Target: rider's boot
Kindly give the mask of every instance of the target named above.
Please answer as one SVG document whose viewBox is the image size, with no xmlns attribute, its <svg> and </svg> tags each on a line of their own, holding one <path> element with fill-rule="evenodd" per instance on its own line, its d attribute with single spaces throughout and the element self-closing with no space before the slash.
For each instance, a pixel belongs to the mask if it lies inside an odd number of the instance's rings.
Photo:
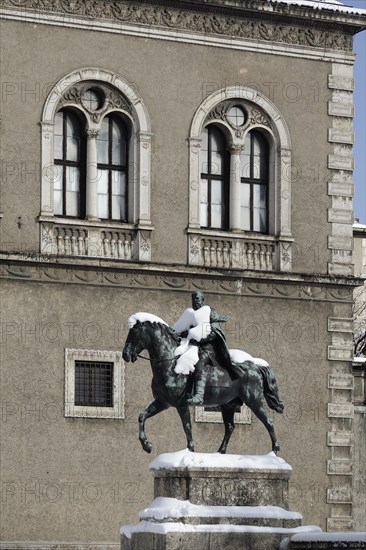
<svg viewBox="0 0 366 550">
<path fill-rule="evenodd" d="M 204 396 L 207 376 L 205 374 L 201 374 L 196 378 L 195 385 L 195 392 L 193 396 L 189 399 L 187 401 L 188 404 L 193 405 L 202 405 L 204 400 Z"/>
</svg>

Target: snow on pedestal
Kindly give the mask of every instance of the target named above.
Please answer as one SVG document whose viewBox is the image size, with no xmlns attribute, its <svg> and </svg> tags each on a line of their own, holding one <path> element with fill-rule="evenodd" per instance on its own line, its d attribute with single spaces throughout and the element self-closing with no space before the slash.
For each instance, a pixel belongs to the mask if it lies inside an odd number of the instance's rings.
<svg viewBox="0 0 366 550">
<path fill-rule="evenodd" d="M 186 450 L 160 455 L 149 465 L 154 478 L 154 501 L 145 509 L 140 512 L 140 523 L 121 527 L 121 550 L 204 550 L 227 547 L 231 550 L 274 550 L 286 537 L 309 532 L 321 532 L 320 528 L 313 526 L 301 527 L 302 515 L 288 510 L 288 482 L 293 468 L 273 453 L 262 456 L 222 455 L 218 453 L 195 453 Z"/>
</svg>

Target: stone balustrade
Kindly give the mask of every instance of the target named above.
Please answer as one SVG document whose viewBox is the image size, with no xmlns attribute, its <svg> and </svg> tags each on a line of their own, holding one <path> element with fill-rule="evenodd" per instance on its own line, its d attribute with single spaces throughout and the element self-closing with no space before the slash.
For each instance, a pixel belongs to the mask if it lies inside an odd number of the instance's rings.
<svg viewBox="0 0 366 550">
<path fill-rule="evenodd" d="M 199 234 L 189 234 L 189 264 L 213 268 L 241 269 L 271 271 L 275 270 L 275 263 L 276 243 L 274 239 L 270 237 L 265 237 L 264 239 L 239 236 L 232 236 L 229 238 L 222 238 L 218 236 L 211 237 Z"/>
<path fill-rule="evenodd" d="M 88 223 L 72 222 L 68 220 L 66 223 L 59 223 L 41 222 L 41 253 L 48 255 L 83 257 L 114 258 L 125 261 L 138 260 L 151 261 L 150 235 L 149 231 L 142 231 L 131 226 L 121 229 L 99 223 Z"/>
</svg>

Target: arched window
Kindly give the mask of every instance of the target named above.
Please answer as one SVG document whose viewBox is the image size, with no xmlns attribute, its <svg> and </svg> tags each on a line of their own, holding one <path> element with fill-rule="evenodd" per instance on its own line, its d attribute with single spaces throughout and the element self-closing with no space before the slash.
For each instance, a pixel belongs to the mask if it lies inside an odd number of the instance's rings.
<svg viewBox="0 0 366 550">
<path fill-rule="evenodd" d="M 292 266 L 291 197 L 291 138 L 285 121 L 275 104 L 259 92 L 249 87 L 235 85 L 218 90 L 204 99 L 197 109 L 192 119 L 189 136 L 189 220 L 187 229 L 188 239 L 188 264 L 216 268 L 290 271 Z M 224 157 L 224 150 L 229 157 L 223 165 L 228 167 L 221 171 L 220 163 Z M 213 145 L 214 133 L 220 136 Z M 211 168 L 216 158 L 216 172 Z M 206 169 L 201 166 L 206 163 Z"/>
<path fill-rule="evenodd" d="M 151 222 L 151 128 L 149 115 L 142 99 L 132 85 L 119 74 L 99 68 L 88 67 L 78 69 L 62 78 L 51 90 L 44 104 L 41 123 L 41 150 L 42 160 L 41 209 L 39 219 L 41 226 L 41 252 L 47 254 L 116 258 L 123 260 L 151 261 L 151 233 L 153 229 Z M 128 171 L 128 166 L 133 166 L 133 170 Z"/>
<path fill-rule="evenodd" d="M 127 210 L 127 182 L 128 150 L 128 135 L 127 126 L 119 115 L 111 114 L 105 117 L 101 123 L 97 141 L 98 181 L 97 187 L 98 205 L 98 218 L 105 219 L 127 221 L 128 217 Z"/>
<path fill-rule="evenodd" d="M 264 136 L 259 131 L 251 130 L 246 136 L 244 148 L 240 155 L 241 173 L 241 229 L 249 231 L 264 233 L 268 233 L 268 169 L 269 159 L 268 144 Z"/>
<path fill-rule="evenodd" d="M 203 129 L 202 136 L 201 159 L 200 157 L 201 170 L 200 193 L 200 222 L 202 227 L 224 229 L 228 228 L 228 193 L 229 189 L 228 180 L 228 171 L 229 165 L 228 153 L 225 138 L 222 132 L 212 124 Z"/>
<path fill-rule="evenodd" d="M 54 183 L 54 211 L 56 215 L 80 218 L 85 216 L 85 194 L 84 190 L 85 170 L 85 137 L 83 137 L 83 127 L 78 116 L 68 109 L 63 109 L 56 113 L 55 120 L 54 143 L 54 162 L 55 166 Z"/>
</svg>

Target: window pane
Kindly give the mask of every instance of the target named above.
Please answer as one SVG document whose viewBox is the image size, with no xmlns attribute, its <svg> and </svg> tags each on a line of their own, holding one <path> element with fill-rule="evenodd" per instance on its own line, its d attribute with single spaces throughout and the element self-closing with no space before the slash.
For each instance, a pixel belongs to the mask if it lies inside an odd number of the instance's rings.
<svg viewBox="0 0 366 550">
<path fill-rule="evenodd" d="M 62 190 L 56 189 L 54 191 L 54 213 L 57 215 L 62 215 L 63 213 L 63 207 L 62 194 Z"/>
<path fill-rule="evenodd" d="M 125 134 L 123 130 L 123 126 L 118 124 L 115 120 L 112 120 L 112 164 L 116 165 L 125 166 L 126 164 L 126 143 Z"/>
<path fill-rule="evenodd" d="M 62 190 L 63 172 L 63 166 L 59 165 L 54 165 L 54 189 L 57 190 Z"/>
<path fill-rule="evenodd" d="M 80 139 L 80 125 L 78 119 L 70 112 L 65 113 L 66 119 L 66 160 L 71 160 L 75 162 L 79 161 Z"/>
<path fill-rule="evenodd" d="M 266 208 L 266 186 L 262 185 L 254 185 L 253 188 L 254 193 L 253 196 L 253 204 L 255 208 Z"/>
<path fill-rule="evenodd" d="M 63 124 L 64 112 L 58 112 L 55 117 L 55 121 L 54 144 L 54 159 L 63 159 L 63 151 L 62 147 L 63 141 Z"/>
<path fill-rule="evenodd" d="M 243 183 L 241 185 L 241 221 L 240 225 L 241 229 L 246 230 L 250 230 L 250 185 Z"/>
<path fill-rule="evenodd" d="M 242 230 L 250 230 L 250 209 L 242 206 L 241 209 L 241 223 L 240 225 Z"/>
<path fill-rule="evenodd" d="M 208 226 L 208 211 L 207 207 L 208 197 L 208 191 L 207 180 L 202 179 L 200 185 L 200 224 L 203 228 Z"/>
<path fill-rule="evenodd" d="M 211 203 L 214 204 L 222 205 L 222 196 L 223 182 L 221 181 L 212 181 L 211 184 Z"/>
<path fill-rule="evenodd" d="M 79 192 L 80 186 L 80 177 L 79 168 L 71 166 L 67 166 L 66 169 L 66 187 L 67 191 L 74 191 Z"/>
<path fill-rule="evenodd" d="M 211 168 L 210 173 L 214 175 L 221 175 L 223 170 L 223 158 L 222 154 L 212 151 L 211 156 Z"/>
<path fill-rule="evenodd" d="M 109 164 L 108 151 L 108 135 L 109 123 L 108 118 L 104 118 L 101 124 L 100 131 L 97 138 L 97 162 L 103 164 Z"/>
<path fill-rule="evenodd" d="M 258 156 L 254 156 L 253 159 L 253 179 L 260 179 L 261 175 L 261 158 Z"/>
<path fill-rule="evenodd" d="M 211 126 L 210 129 L 210 137 L 211 151 L 218 152 L 223 152 L 225 147 L 224 139 L 220 131 L 216 128 Z"/>
<path fill-rule="evenodd" d="M 239 106 L 234 106 L 229 109 L 228 113 L 228 117 L 229 119 L 232 123 L 233 124 L 238 127 L 242 126 L 244 123 L 245 117 L 243 109 Z"/>
<path fill-rule="evenodd" d="M 66 191 L 66 215 L 70 216 L 79 217 L 79 193 L 74 191 Z"/>
<path fill-rule="evenodd" d="M 79 154 L 80 142 L 79 138 L 72 137 L 68 136 L 67 138 L 66 145 L 66 160 L 68 160 L 76 162 L 79 160 Z"/>
<path fill-rule="evenodd" d="M 250 164 L 251 144 L 250 133 L 248 133 L 245 138 L 244 146 L 244 150 L 240 153 L 240 160 L 241 168 L 240 166 L 241 173 L 241 177 L 244 178 L 250 178 Z"/>
<path fill-rule="evenodd" d="M 120 220 L 125 221 L 127 216 L 126 213 L 126 174 L 122 172 L 112 171 L 112 219 L 116 219 Z"/>
<path fill-rule="evenodd" d="M 267 229 L 267 224 L 266 219 L 267 215 L 266 208 L 266 187 L 263 185 L 255 185 L 253 189 L 253 231 L 265 232 Z"/>
<path fill-rule="evenodd" d="M 222 206 L 218 204 L 212 204 L 211 207 L 211 227 L 216 228 L 222 228 Z"/>
<path fill-rule="evenodd" d="M 106 220 L 109 216 L 108 199 L 108 170 L 98 170 L 97 197 L 98 195 L 98 217 Z"/>
<path fill-rule="evenodd" d="M 245 183 L 242 183 L 241 186 L 241 206 L 244 206 L 249 208 L 250 204 L 250 185 Z"/>
<path fill-rule="evenodd" d="M 206 174 L 208 173 L 208 131 L 206 127 L 202 132 L 202 141 L 200 153 L 200 167 L 201 173 Z"/>
<path fill-rule="evenodd" d="M 57 159 L 62 159 L 63 157 L 63 151 L 62 147 L 63 141 L 62 135 L 56 135 L 55 133 L 54 140 L 54 158 Z"/>
<path fill-rule="evenodd" d="M 126 192 L 126 175 L 124 172 L 116 171 L 112 171 L 112 194 L 114 195 L 125 196 Z"/>
</svg>

